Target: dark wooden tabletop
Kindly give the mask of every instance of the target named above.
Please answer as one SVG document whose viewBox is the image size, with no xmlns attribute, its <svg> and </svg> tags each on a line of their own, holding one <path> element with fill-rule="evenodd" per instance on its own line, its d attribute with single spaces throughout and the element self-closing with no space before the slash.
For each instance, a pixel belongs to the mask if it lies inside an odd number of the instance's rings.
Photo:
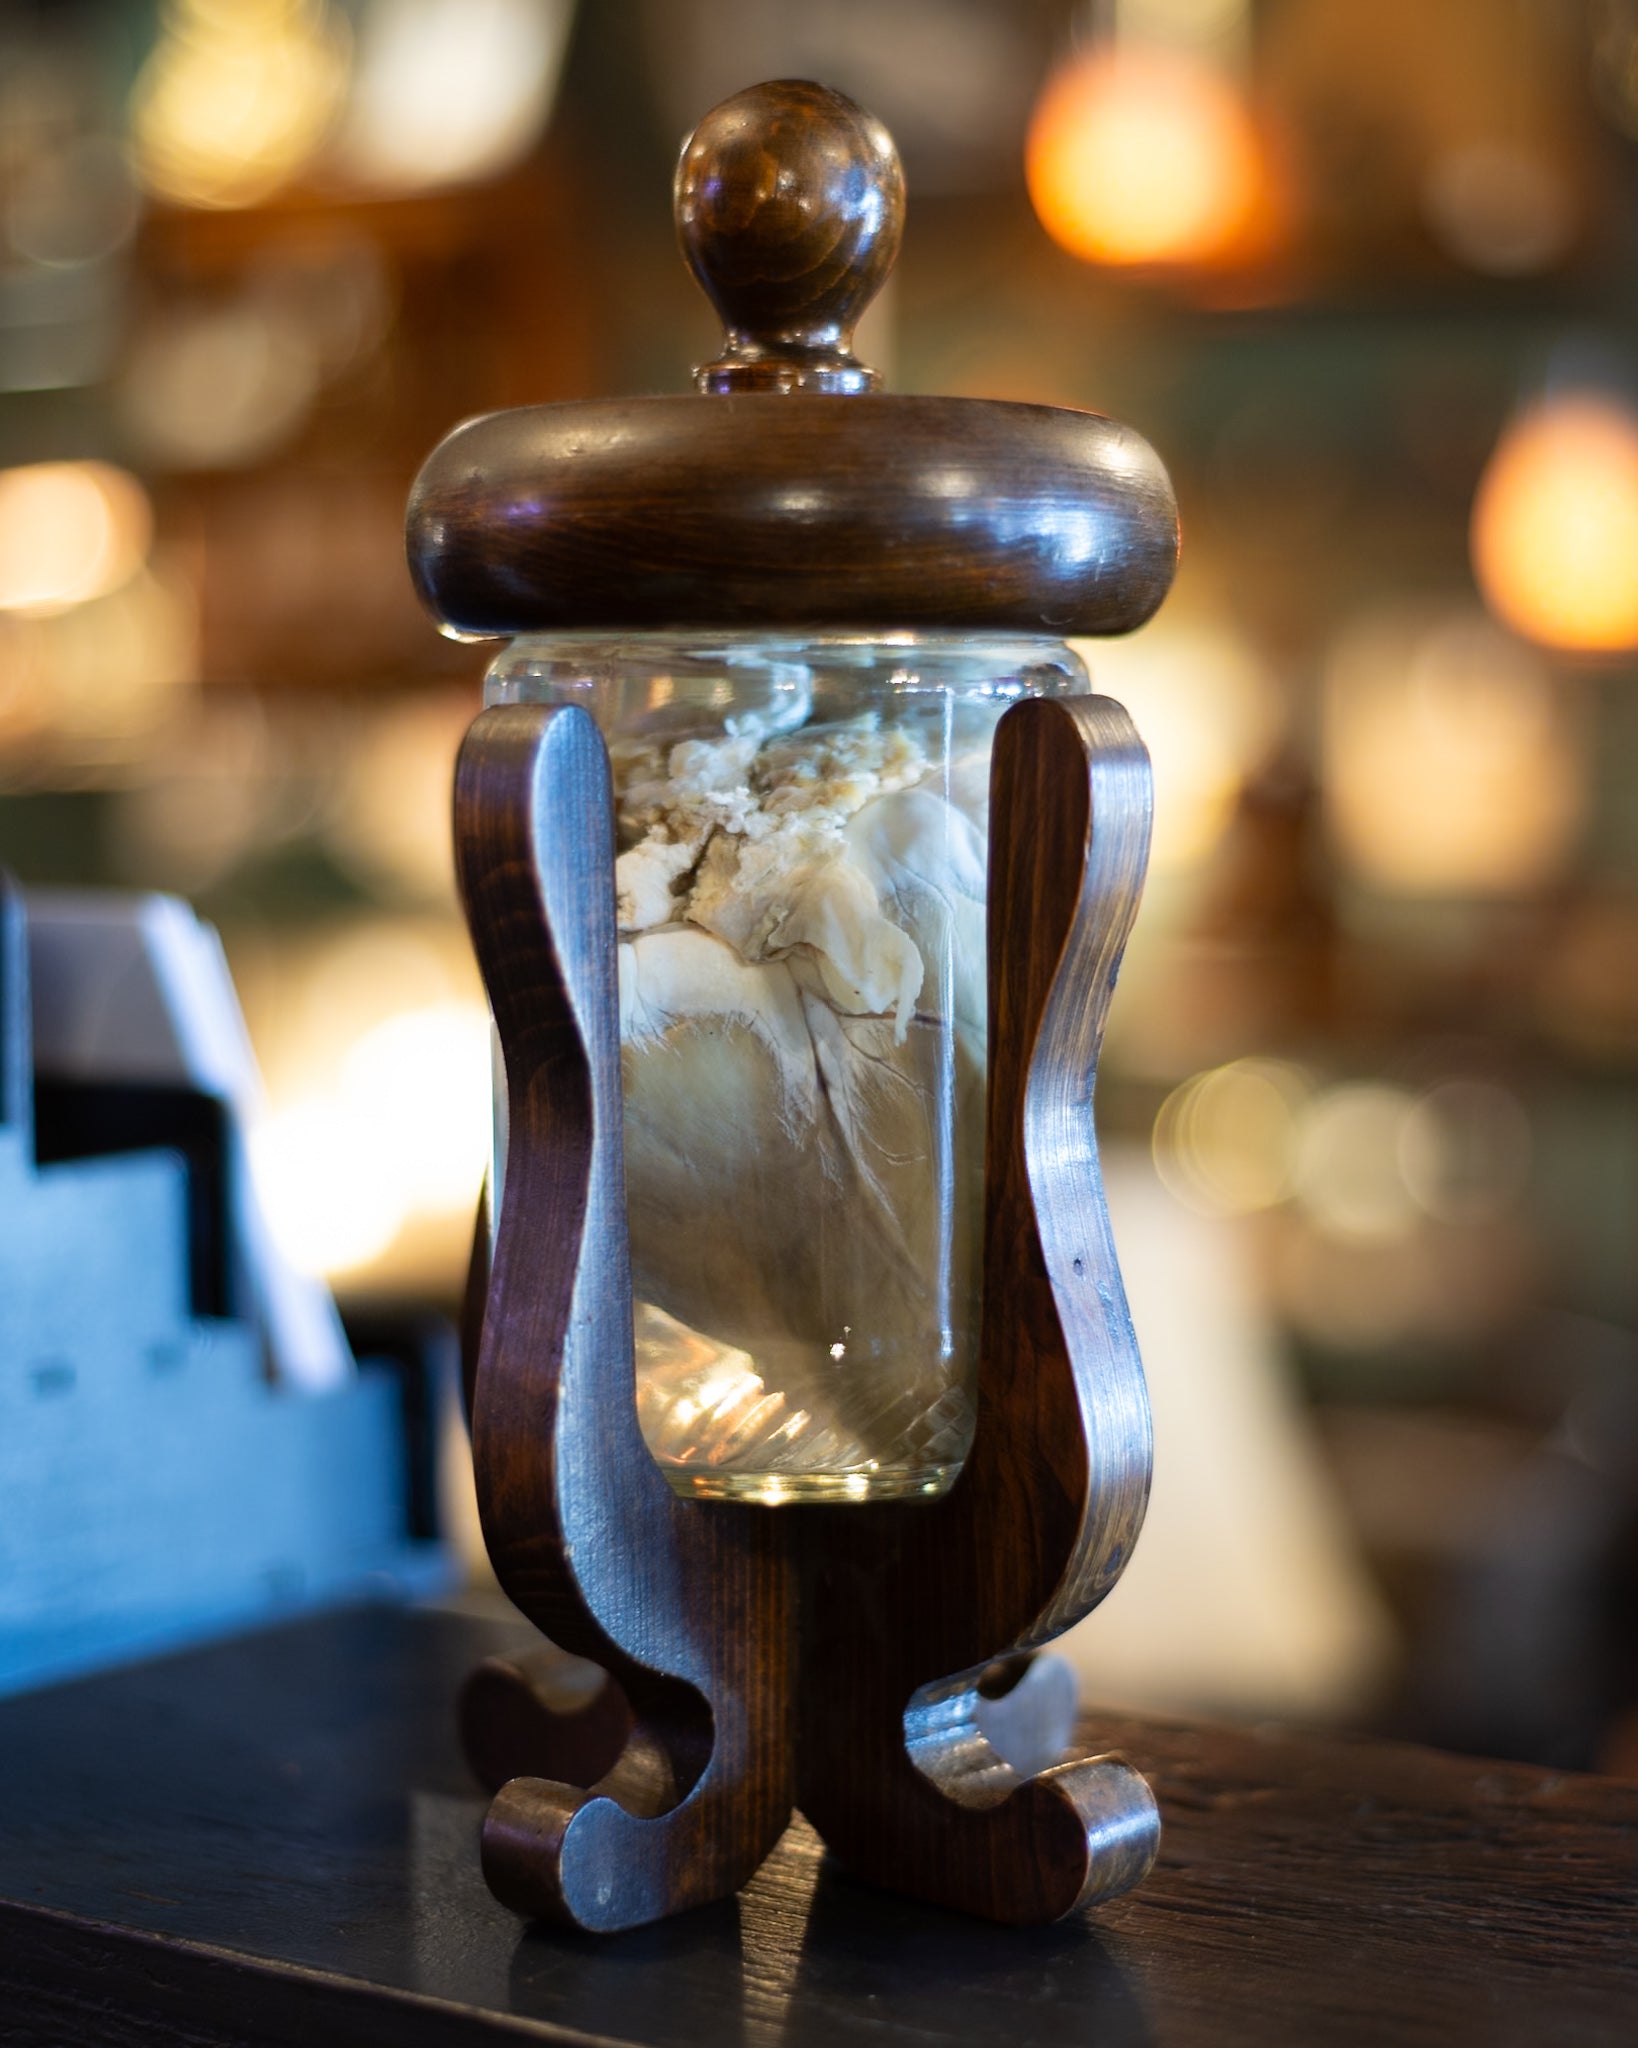
<svg viewBox="0 0 1638 2048">
<path fill-rule="evenodd" d="M 1155 1876 L 1132 1898 L 1041 1933 L 1003 1930 L 914 1907 L 856 1885 L 823 1861 L 813 1834 L 798 1822 L 740 1900 L 613 1940 L 526 1929 L 488 1897 L 475 1851 L 483 1801 L 458 1762 L 449 1702 L 473 1658 L 518 1641 L 517 1629 L 457 1615 L 374 1609 L 327 1617 L 0 1705 L 0 2043 L 405 2045 L 409 2048 L 524 2040 L 754 2048 L 999 2042 L 1171 2048 L 1211 2043 L 1638 2043 L 1638 1786 L 1368 1743 L 1102 1717 L 1093 1729 L 1153 1776 L 1167 1829 Z"/>
</svg>

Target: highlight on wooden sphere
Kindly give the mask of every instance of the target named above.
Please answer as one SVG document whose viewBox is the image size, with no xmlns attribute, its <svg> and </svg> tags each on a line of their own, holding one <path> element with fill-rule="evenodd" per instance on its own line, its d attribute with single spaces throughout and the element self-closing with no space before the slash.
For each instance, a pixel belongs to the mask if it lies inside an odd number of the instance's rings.
<svg viewBox="0 0 1638 2048">
<path fill-rule="evenodd" d="M 729 340 L 725 361 L 744 372 L 740 382 L 794 388 L 795 377 L 776 378 L 770 367 L 776 360 L 820 371 L 817 388 L 866 388 L 874 377 L 860 371 L 849 353 L 854 325 L 884 280 L 897 254 L 904 213 L 904 181 L 896 150 L 885 126 L 842 94 L 809 81 L 775 81 L 739 92 L 706 115 L 684 147 L 676 178 L 675 205 L 679 239 L 690 268 L 723 319 Z M 852 382 L 827 381 L 823 372 L 856 371 Z"/>
<path fill-rule="evenodd" d="M 1481 478 L 1472 512 L 1471 543 L 1475 574 L 1489 607 L 1504 623 L 1541 644 L 1574 652 L 1613 652 L 1638 646 L 1638 415 L 1609 395 L 1582 391 L 1537 405 L 1520 415 L 1504 432 Z"/>
<path fill-rule="evenodd" d="M 1072 61 L 1049 80 L 1036 107 L 1026 145 L 1026 180 L 1035 211 L 1052 239 L 1082 260 L 1116 266 L 1206 264 L 1230 254 L 1255 225 L 1265 192 L 1260 148 L 1247 110 L 1228 77 L 1198 59 L 1160 48 L 1104 48 Z"/>
</svg>

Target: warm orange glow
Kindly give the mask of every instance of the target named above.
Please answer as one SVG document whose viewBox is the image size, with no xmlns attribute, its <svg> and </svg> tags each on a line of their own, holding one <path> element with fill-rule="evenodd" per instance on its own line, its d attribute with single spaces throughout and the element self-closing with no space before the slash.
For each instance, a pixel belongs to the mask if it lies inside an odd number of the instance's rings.
<svg viewBox="0 0 1638 2048">
<path fill-rule="evenodd" d="M 151 528 L 150 504 L 140 483 L 127 472 L 100 462 L 53 462 L 0 470 L 0 610 L 45 614 L 63 611 L 116 589 L 134 574 L 146 554 Z"/>
<path fill-rule="evenodd" d="M 1035 112 L 1027 142 L 1026 173 L 1030 195 L 1043 226 L 1062 247 L 1085 260 L 1114 265 L 1205 263 L 1224 256 L 1251 226 L 1261 193 L 1260 153 L 1248 115 L 1232 84 L 1210 65 L 1179 52 L 1156 49 L 1108 49 L 1077 60 L 1050 79 Z"/>
<path fill-rule="evenodd" d="M 162 13 L 162 34 L 133 88 L 131 106 L 135 166 L 142 183 L 157 196 L 183 205 L 230 208 L 262 201 L 305 167 L 324 142 L 348 79 L 344 22 L 319 0 L 169 0 Z"/>
<path fill-rule="evenodd" d="M 1471 540 L 1475 574 L 1490 608 L 1509 626 L 1543 644 L 1574 651 L 1600 652 L 1638 647 L 1638 417 L 1611 399 L 1584 395 L 1545 403 L 1523 414 L 1505 431 L 1482 477 L 1474 505 Z"/>
<path fill-rule="evenodd" d="M 1489 897 L 1514 895 L 1550 883 L 1574 851 L 1585 805 L 1584 739 L 1576 699 L 1559 689 L 1532 650 L 1504 633 L 1475 608 L 1437 617 L 1394 611 L 1369 614 L 1344 629 L 1327 660 L 1321 733 L 1327 821 L 1336 848 L 1352 871 L 1378 889 L 1409 896 Z"/>
<path fill-rule="evenodd" d="M 494 175 L 518 159 L 534 143 L 550 109 L 572 16 L 572 0 L 375 0 L 360 18 L 356 74 L 338 148 L 339 163 L 349 175 L 378 190 L 408 192 Z"/>
<path fill-rule="evenodd" d="M 377 1268 L 395 1246 L 418 1241 L 421 1253 L 445 1239 L 456 1259 L 487 1158 L 492 1109 L 489 1017 L 450 934 L 408 922 L 382 920 L 340 930 L 304 957 L 279 951 L 246 974 L 246 1010 L 266 1075 L 268 1112 L 251 1137 L 252 1164 L 269 1227 L 288 1259 L 302 1270 L 331 1276 Z"/>
</svg>

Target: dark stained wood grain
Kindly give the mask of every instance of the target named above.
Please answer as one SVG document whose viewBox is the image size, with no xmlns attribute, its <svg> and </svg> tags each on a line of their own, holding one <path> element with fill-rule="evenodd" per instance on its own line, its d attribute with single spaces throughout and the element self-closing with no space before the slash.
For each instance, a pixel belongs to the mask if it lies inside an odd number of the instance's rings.
<svg viewBox="0 0 1638 2048">
<path fill-rule="evenodd" d="M 622 1149 L 611 793 L 605 747 L 586 713 L 522 705 L 483 711 L 460 751 L 455 798 L 456 869 L 505 1064 L 509 1123 L 506 1173 L 472 1393 L 472 1435 L 480 1514 L 495 1574 L 513 1602 L 566 1651 L 592 1659 L 614 1677 L 632 1713 L 631 1734 L 610 1771 L 590 1787 L 526 1776 L 502 1786 L 484 1828 L 484 1869 L 492 1888 L 518 1910 L 609 1931 L 729 1894 L 749 1877 L 786 1824 L 790 1809 L 788 1572 L 770 1519 L 744 1507 L 689 1513 L 645 1451 L 636 1416 Z"/>
<path fill-rule="evenodd" d="M 894 261 L 905 203 L 894 145 L 879 122 L 841 95 L 805 81 L 777 81 L 736 95 L 709 114 L 684 149 L 675 188 L 683 253 L 727 324 L 724 355 L 697 373 L 703 397 L 655 397 L 526 408 L 465 422 L 432 453 L 411 494 L 407 534 L 411 573 L 424 604 L 450 631 L 476 636 L 593 628 L 983 629 L 1095 634 L 1128 631 L 1154 612 L 1175 573 L 1178 515 L 1166 471 L 1141 437 L 1095 414 L 993 401 L 869 395 L 877 378 L 851 354 L 852 326 Z"/>
<path fill-rule="evenodd" d="M 55 2048 L 286 2048 L 294 2041 L 378 2048 L 460 2048 L 503 2041 L 622 2043 L 637 2048 L 942 2048 L 945 2043 L 1027 2048 L 1629 2048 L 1638 2027 L 1638 1786 L 1335 1738 L 1100 1716 L 1083 1723 L 1082 1740 L 1143 1756 L 1166 1820 L 1161 1857 L 1149 1882 L 1126 1898 L 1041 1931 L 993 1928 L 860 1887 L 823 1859 L 813 1831 L 797 1822 L 738 1899 L 608 1941 L 521 1924 L 485 1891 L 474 1852 L 486 1801 L 462 1771 L 447 1703 L 465 1669 L 523 1644 L 520 1624 L 380 1608 L 329 1617 L 0 1705 L 0 2039 Z"/>
<path fill-rule="evenodd" d="M 903 226 L 906 191 L 897 152 L 884 125 L 843 95 L 813 82 L 785 80 L 752 86 L 706 114 L 683 149 L 675 180 L 675 212 L 679 240 L 689 267 L 726 324 L 724 355 L 696 372 L 699 390 L 853 393 L 874 388 L 879 379 L 852 354 L 853 327 L 893 266 Z"/>
<path fill-rule="evenodd" d="M 589 628 L 989 629 L 1102 635 L 1130 630 L 1151 617 L 1172 582 L 1179 544 L 1175 501 L 1164 467 L 1138 434 L 1097 414 L 996 401 L 883 395 L 838 400 L 801 393 L 717 398 L 651 397 L 528 408 L 481 417 L 455 429 L 428 459 L 411 494 L 407 531 L 411 571 L 426 607 L 451 630 L 478 636 Z"/>
<path fill-rule="evenodd" d="M 990 1017 L 983 1322 L 974 1446 L 951 1494 L 935 1503 L 804 1510 L 796 1534 L 804 1569 L 798 1805 L 851 1868 L 890 1888 L 1006 1922 L 1043 1922 L 1139 1883 L 1156 1852 L 1156 1813 L 1143 1779 L 1120 1758 L 1081 1759 L 1020 1779 L 982 1726 L 981 1667 L 994 1656 L 1040 1647 L 1096 1605 L 1128 1560 L 1148 1500 L 1149 1408 L 1104 1206 L 1091 1119 L 1092 1086 L 1108 1003 L 1144 876 L 1150 811 L 1149 761 L 1124 710 L 1106 698 L 1025 701 L 999 724 L 992 773 L 989 901 Z"/>
</svg>

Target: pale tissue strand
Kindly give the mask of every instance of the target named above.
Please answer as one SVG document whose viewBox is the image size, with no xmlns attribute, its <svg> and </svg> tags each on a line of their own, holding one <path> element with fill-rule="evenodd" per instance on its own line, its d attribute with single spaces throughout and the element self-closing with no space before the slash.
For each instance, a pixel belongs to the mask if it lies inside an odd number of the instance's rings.
<svg viewBox="0 0 1638 2048">
<path fill-rule="evenodd" d="M 695 929 L 670 927 L 621 942 L 618 951 L 621 1038 L 628 1046 L 661 1039 L 672 1026 L 711 1019 L 743 1027 L 769 1052 L 780 1079 L 787 1125 L 795 1129 L 811 1123 L 817 1114 L 818 1083 L 813 1048 L 799 991 L 788 966 L 780 961 L 746 962 L 722 939 Z"/>
<path fill-rule="evenodd" d="M 923 1014 L 944 1016 L 946 997 L 941 981 L 947 973 L 955 1025 L 983 1044 L 986 1020 L 986 841 L 974 819 L 930 789 L 916 788 L 867 804 L 848 825 L 849 850 L 878 905 L 891 905 L 899 927 L 911 938 L 925 967 L 918 1002 Z"/>
</svg>

